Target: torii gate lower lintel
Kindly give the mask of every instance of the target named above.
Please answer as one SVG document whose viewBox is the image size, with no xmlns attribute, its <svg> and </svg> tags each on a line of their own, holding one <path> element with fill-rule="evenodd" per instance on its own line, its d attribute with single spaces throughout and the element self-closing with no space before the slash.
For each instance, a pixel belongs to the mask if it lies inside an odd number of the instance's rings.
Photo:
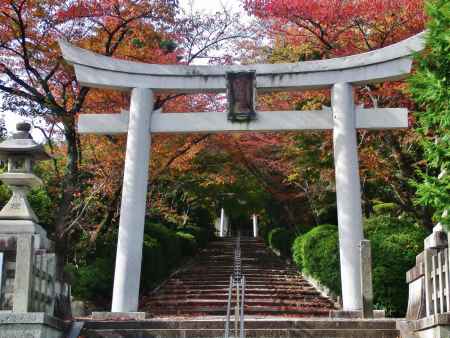
<svg viewBox="0 0 450 338">
<path fill-rule="evenodd" d="M 128 133 L 127 142 L 112 305 L 112 312 L 137 312 L 138 303 L 148 179 L 149 151 L 152 133 L 194 133 L 205 132 L 319 130 L 333 129 L 333 137 L 340 252 L 343 310 L 350 311 L 361 311 L 362 305 L 359 245 L 363 237 L 361 199 L 356 133 L 357 128 L 379 129 L 406 128 L 408 124 L 408 111 L 401 108 L 380 108 L 366 109 L 355 107 L 352 86 L 404 78 L 411 72 L 411 54 L 423 49 L 422 33 L 399 43 L 377 50 L 348 57 L 290 64 L 235 66 L 208 66 L 152 65 L 109 58 L 73 46 L 60 40 L 64 58 L 74 65 L 77 78 L 82 85 L 100 88 L 104 87 L 131 91 L 130 111 L 119 114 L 87 114 L 79 116 L 78 129 L 80 133 L 107 134 Z M 257 120 L 247 123 L 232 123 L 227 118 L 227 114 L 218 112 L 200 113 L 167 113 L 153 112 L 153 92 L 224 92 L 226 88 L 226 75 L 227 71 L 256 71 L 256 87 L 258 91 L 281 90 L 301 90 L 315 88 L 331 88 L 332 107 L 317 111 L 301 111 L 257 112 Z"/>
</svg>

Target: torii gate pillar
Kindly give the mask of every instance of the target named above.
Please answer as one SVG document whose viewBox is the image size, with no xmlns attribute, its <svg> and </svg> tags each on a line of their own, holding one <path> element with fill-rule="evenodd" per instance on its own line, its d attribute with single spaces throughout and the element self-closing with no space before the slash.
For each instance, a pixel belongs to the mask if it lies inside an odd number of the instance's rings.
<svg viewBox="0 0 450 338">
<path fill-rule="evenodd" d="M 128 129 L 121 207 L 113 291 L 112 304 L 112 312 L 135 312 L 138 308 L 144 228 L 146 208 L 149 163 L 151 140 L 149 131 L 150 127 L 151 115 L 153 108 L 153 97 L 151 89 L 133 88 L 131 94 L 130 113 Z"/>
<path fill-rule="evenodd" d="M 360 261 L 359 244 L 364 238 L 363 234 L 360 181 L 358 159 L 358 152 L 356 140 L 356 120 L 352 86 L 347 83 L 337 83 L 332 88 L 333 135 L 337 206 L 339 235 L 341 279 L 343 306 L 344 311 L 360 311 L 363 306 L 361 288 Z"/>
</svg>

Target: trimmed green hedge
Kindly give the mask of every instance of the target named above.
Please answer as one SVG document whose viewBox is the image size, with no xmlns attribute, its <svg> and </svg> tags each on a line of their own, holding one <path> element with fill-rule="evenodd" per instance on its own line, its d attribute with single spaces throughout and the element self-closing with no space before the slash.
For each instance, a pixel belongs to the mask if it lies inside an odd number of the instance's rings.
<svg viewBox="0 0 450 338">
<path fill-rule="evenodd" d="M 198 248 L 198 242 L 204 242 L 208 240 L 208 232 L 200 228 L 191 226 L 178 231 L 173 230 L 159 223 L 147 223 L 145 226 L 141 280 L 141 287 L 145 290 L 150 290 L 167 277 L 171 270 L 172 270 L 181 263 L 184 257 L 188 257 L 194 255 Z M 110 238 L 105 238 L 99 239 L 100 243 L 104 239 L 101 249 L 97 250 L 96 254 L 92 256 L 92 261 L 87 261 L 77 267 L 72 266 L 69 269 L 73 276 L 72 291 L 75 297 L 82 299 L 95 300 L 101 299 L 106 300 L 110 299 L 113 281 L 117 236 L 110 236 Z"/>
<path fill-rule="evenodd" d="M 371 242 L 372 254 L 374 300 L 376 307 L 385 309 L 389 316 L 403 316 L 406 309 L 408 293 L 408 288 L 405 281 L 405 272 L 415 265 L 415 257 L 423 248 L 423 241 L 426 236 L 425 230 L 407 221 L 387 216 L 377 216 L 366 220 L 364 225 L 365 235 Z M 338 230 L 336 225 L 319 225 L 307 233 L 296 238 L 292 247 L 292 257 L 298 268 L 319 281 L 338 295 L 341 291 L 338 237 Z"/>
<path fill-rule="evenodd" d="M 314 228 L 305 234 L 301 235 L 296 238 L 292 247 L 293 257 L 293 261 L 297 264 L 298 268 L 328 287 L 332 291 L 339 295 L 341 290 L 340 279 L 339 256 L 338 234 L 336 225 L 321 225 Z"/>
<path fill-rule="evenodd" d="M 290 256 L 292 243 L 295 237 L 293 233 L 289 230 L 285 228 L 273 228 L 268 234 L 268 241 L 270 248 L 279 251 L 281 255 L 286 256 Z"/>
<path fill-rule="evenodd" d="M 178 263 L 182 255 L 180 239 L 174 231 L 161 224 L 157 223 L 147 223 L 145 226 L 145 235 L 158 240 L 159 241 L 163 251 L 165 264 L 170 269 Z M 144 253 L 147 247 L 144 244 Z M 142 265 L 145 266 L 145 260 Z"/>
<path fill-rule="evenodd" d="M 193 235 L 198 245 L 198 247 L 202 248 L 206 246 L 210 239 L 213 238 L 214 234 L 212 228 L 205 229 L 205 228 L 193 225 L 187 225 L 179 227 L 178 226 L 178 231 L 189 234 Z"/>
<path fill-rule="evenodd" d="M 413 224 L 409 221 L 387 216 L 378 216 L 366 220 L 365 225 L 365 235 L 371 242 L 372 247 L 374 300 L 376 306 L 386 309 L 387 313 L 393 316 L 403 316 L 406 310 L 408 295 L 408 287 L 405 280 L 405 273 L 414 266 L 416 255 L 420 253 L 423 249 L 423 241 L 427 234 L 423 228 Z"/>
<path fill-rule="evenodd" d="M 189 255 L 189 256 L 193 255 L 196 251 L 198 247 L 198 245 L 194 235 L 180 231 L 179 231 L 175 233 L 177 234 L 176 235 L 180 240 L 181 246 L 181 250 L 184 256 L 185 255 Z"/>
</svg>

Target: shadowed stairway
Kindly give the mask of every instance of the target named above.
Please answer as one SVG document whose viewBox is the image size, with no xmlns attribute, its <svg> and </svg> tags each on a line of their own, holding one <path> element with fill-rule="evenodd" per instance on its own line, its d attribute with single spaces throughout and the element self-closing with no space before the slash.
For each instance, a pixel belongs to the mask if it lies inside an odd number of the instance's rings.
<svg viewBox="0 0 450 338">
<path fill-rule="evenodd" d="M 309 337 L 326 338 L 395 338 L 399 336 L 395 321 L 391 319 L 367 320 L 353 319 L 333 319 L 327 318 L 334 305 L 330 300 L 324 297 L 290 266 L 269 251 L 262 241 L 251 238 L 241 238 L 242 271 L 247 280 L 245 307 L 245 338 L 305 338 Z M 87 320 L 83 331 L 84 337 L 135 338 L 223 338 L 229 278 L 233 270 L 234 240 L 229 238 L 212 242 L 185 267 L 177 272 L 151 295 L 143 298 L 141 309 L 147 312 L 147 320 Z M 232 331 L 230 338 L 237 337 Z"/>
<path fill-rule="evenodd" d="M 242 237 L 241 244 L 242 271 L 246 278 L 245 315 L 296 317 L 327 317 L 334 306 L 330 300 L 324 297 L 297 272 L 293 266 L 289 266 L 280 258 L 270 252 L 261 240 L 248 237 Z M 187 266 L 176 273 L 158 290 L 144 300 L 143 308 L 151 315 L 157 317 L 172 315 L 189 317 L 213 315 L 225 315 L 229 282 L 233 270 L 234 238 L 227 238 L 212 242 Z"/>
</svg>

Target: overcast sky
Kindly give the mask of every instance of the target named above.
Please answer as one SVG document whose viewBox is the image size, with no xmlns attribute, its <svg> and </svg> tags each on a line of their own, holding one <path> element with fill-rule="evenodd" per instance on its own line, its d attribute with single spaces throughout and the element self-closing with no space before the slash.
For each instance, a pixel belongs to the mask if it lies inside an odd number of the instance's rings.
<svg viewBox="0 0 450 338">
<path fill-rule="evenodd" d="M 210 12 L 221 11 L 224 6 L 228 9 L 239 10 L 241 7 L 241 0 L 180 0 L 179 2 L 181 6 L 187 9 L 192 7 L 194 11 L 203 11 Z M 14 132 L 16 123 L 26 120 L 22 117 L 18 116 L 11 112 L 0 112 L 0 116 L 4 115 L 8 132 Z M 31 132 L 36 141 L 43 141 L 42 135 L 39 131 L 35 130 Z M 0 98 L 1 101 L 1 95 Z"/>
<path fill-rule="evenodd" d="M 241 0 L 180 0 L 179 2 L 181 7 L 188 8 L 192 6 L 195 11 L 204 11 L 211 12 L 220 11 L 224 6 L 228 9 L 236 9 L 241 8 Z"/>
</svg>

